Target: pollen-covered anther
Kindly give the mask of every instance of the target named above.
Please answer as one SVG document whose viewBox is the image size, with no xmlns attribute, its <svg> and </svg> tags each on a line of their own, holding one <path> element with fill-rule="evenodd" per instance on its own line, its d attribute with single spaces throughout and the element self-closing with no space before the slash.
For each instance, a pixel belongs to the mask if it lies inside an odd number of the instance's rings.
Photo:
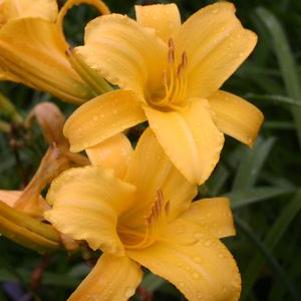
<svg viewBox="0 0 301 301">
<path fill-rule="evenodd" d="M 173 40 L 170 38 L 168 41 L 168 62 L 172 64 L 175 62 L 175 48 Z"/>
<path fill-rule="evenodd" d="M 186 52 L 183 52 L 181 57 L 181 61 L 179 65 L 178 64 L 177 72 L 177 76 L 180 77 L 181 73 L 183 73 L 184 70 L 188 63 L 188 60 Z"/>
<path fill-rule="evenodd" d="M 169 106 L 171 107 L 176 106 L 180 106 L 184 104 L 183 102 L 185 98 L 187 87 L 186 77 L 185 70 L 188 63 L 188 60 L 186 52 L 182 53 L 178 60 L 176 56 L 176 51 L 174 43 L 172 39 L 169 39 L 168 44 L 168 59 L 167 70 L 163 70 L 163 79 L 165 95 L 156 105 L 163 106 Z"/>
<path fill-rule="evenodd" d="M 163 194 L 161 190 L 158 190 L 157 193 L 155 201 L 152 206 L 150 214 L 146 219 L 147 224 L 150 225 L 157 222 L 162 214 L 163 214 L 165 210 L 162 209 L 165 209 L 165 203 Z"/>
</svg>

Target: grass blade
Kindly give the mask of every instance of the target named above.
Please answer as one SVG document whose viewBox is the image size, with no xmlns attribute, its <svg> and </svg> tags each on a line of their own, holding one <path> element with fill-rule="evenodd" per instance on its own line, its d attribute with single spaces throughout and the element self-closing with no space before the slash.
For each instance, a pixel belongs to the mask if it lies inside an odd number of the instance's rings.
<svg viewBox="0 0 301 301">
<path fill-rule="evenodd" d="M 247 205 L 273 198 L 286 194 L 294 192 L 295 188 L 291 187 L 274 187 L 269 186 L 265 187 L 259 187 L 253 188 L 249 190 L 242 190 L 230 191 L 232 192 L 226 194 L 226 196 L 230 198 L 231 202 L 232 209 L 238 209 Z"/>
<path fill-rule="evenodd" d="M 266 248 L 269 252 L 274 248 L 281 238 L 294 218 L 301 209 L 301 189 L 298 189 L 295 195 L 283 210 L 278 218 L 272 227 L 264 240 L 264 244 Z M 241 300 L 244 301 L 247 297 L 251 290 L 256 280 L 262 266 L 264 259 L 259 252 L 253 259 L 250 263 L 245 272 L 243 277 L 244 281 L 244 286 L 243 294 Z"/>
<path fill-rule="evenodd" d="M 275 16 L 268 10 L 262 7 L 258 7 L 254 12 L 269 31 L 272 44 L 279 63 L 280 68 L 282 75 L 286 88 L 288 95 L 292 98 L 301 101 L 301 89 L 300 80 L 298 74 L 297 65 L 293 56 L 293 54 L 288 42 L 285 32 L 282 26 Z M 297 131 L 300 147 L 301 145 L 301 108 L 294 107 L 291 111 L 293 116 Z"/>
<path fill-rule="evenodd" d="M 237 191 L 247 189 L 253 186 L 256 181 L 260 171 L 267 157 L 271 150 L 274 143 L 275 139 L 271 137 L 265 140 L 259 137 L 254 145 L 253 149 L 245 149 L 237 172 L 234 181 L 232 190 Z"/>
<path fill-rule="evenodd" d="M 264 257 L 272 269 L 276 274 L 281 281 L 281 282 L 286 288 L 292 298 L 291 300 L 298 301 L 300 300 L 298 294 L 297 290 L 288 277 L 286 273 L 283 269 L 279 264 L 275 258 L 269 251 L 265 244 L 261 242 L 250 227 L 237 217 L 235 219 L 238 226 L 244 233 L 253 243 Z M 246 294 L 242 294 L 242 301 L 246 299 Z M 246 289 L 246 287 L 243 288 Z"/>
</svg>

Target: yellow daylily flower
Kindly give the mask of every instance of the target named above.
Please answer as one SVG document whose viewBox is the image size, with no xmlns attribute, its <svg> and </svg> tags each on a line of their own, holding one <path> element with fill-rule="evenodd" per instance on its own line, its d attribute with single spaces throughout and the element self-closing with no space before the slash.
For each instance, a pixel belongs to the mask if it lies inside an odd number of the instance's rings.
<svg viewBox="0 0 301 301">
<path fill-rule="evenodd" d="M 73 294 L 69 297 L 68 301 L 86 301 L 90 300 L 107 301 L 120 301 L 127 300 L 133 295 L 142 278 L 141 265 L 172 283 L 191 301 L 201 300 L 208 301 L 235 301 L 239 298 L 241 286 L 240 276 L 234 259 L 219 239 L 236 234 L 228 199 L 224 198 L 203 199 L 191 203 L 197 192 L 196 185 L 190 184 L 172 164 L 157 141 L 152 131 L 148 129 L 143 134 L 133 152 L 124 136 L 118 135 L 105 143 L 86 150 L 93 165 L 82 168 L 68 169 L 53 181 L 47 195 L 47 200 L 53 208 L 45 213 L 45 218 L 49 221 L 61 232 L 77 240 L 85 240 L 93 250 L 99 249 L 104 252 L 94 268 Z M 123 155 L 117 154 L 118 145 L 123 151 Z M 104 170 L 103 165 L 112 168 Z M 118 166 L 114 162 L 114 158 L 119 162 Z"/>
<path fill-rule="evenodd" d="M 248 56 L 255 46 L 257 38 L 254 33 L 243 28 L 236 16 L 234 6 L 227 2 L 219 2 L 201 9 L 182 24 L 177 6 L 173 4 L 162 5 L 136 6 L 137 22 L 123 15 L 113 14 L 99 17 L 93 20 L 87 25 L 85 35 L 85 45 L 75 48 L 75 53 L 93 69 L 110 82 L 119 86 L 119 90 L 98 97 L 80 107 L 66 123 L 64 133 L 70 140 L 72 151 L 79 151 L 92 146 L 108 138 L 125 129 L 147 120 L 164 150 L 174 164 L 190 182 L 201 184 L 207 179 L 218 161 L 224 141 L 224 133 L 231 136 L 248 145 L 252 144 L 263 120 L 263 115 L 257 108 L 243 99 L 230 93 L 219 90 L 222 85 Z"/>
<path fill-rule="evenodd" d="M 0 80 L 10 80 L 22 83 L 36 89 L 48 92 L 61 99 L 70 102 L 78 104 L 82 103 L 98 94 L 93 93 L 89 83 L 82 80 L 81 76 L 73 67 L 68 58 L 68 46 L 62 33 L 62 20 L 68 10 L 73 4 L 88 3 L 98 8 L 100 12 L 105 13 L 109 12 L 108 8 L 99 0 L 68 0 L 59 14 L 56 0 L 2 0 L 0 4 Z"/>
</svg>

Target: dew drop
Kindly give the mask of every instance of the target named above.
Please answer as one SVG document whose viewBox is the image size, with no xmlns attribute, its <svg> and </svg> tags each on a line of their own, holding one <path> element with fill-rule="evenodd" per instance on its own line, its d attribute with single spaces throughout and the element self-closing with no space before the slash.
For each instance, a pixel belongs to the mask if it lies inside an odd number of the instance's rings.
<svg viewBox="0 0 301 301">
<path fill-rule="evenodd" d="M 184 266 L 180 263 L 176 263 L 177 267 L 182 268 Z"/>
<path fill-rule="evenodd" d="M 202 258 L 197 256 L 193 258 L 196 263 L 201 263 L 202 260 L 200 259 Z"/>
<path fill-rule="evenodd" d="M 197 231 L 194 235 L 194 238 L 198 240 L 202 238 L 203 236 L 203 234 L 198 232 Z"/>
<path fill-rule="evenodd" d="M 207 247 L 211 246 L 211 242 L 212 241 L 208 240 L 206 242 L 205 240 L 204 246 Z"/>
<path fill-rule="evenodd" d="M 89 294 L 91 295 L 87 295 L 86 298 L 87 301 L 97 301 L 98 296 L 96 295 L 98 294 Z"/>
<path fill-rule="evenodd" d="M 127 287 L 125 290 L 125 294 L 124 292 L 125 297 L 129 298 L 130 297 L 133 295 L 134 295 L 135 291 L 135 289 L 131 287 Z"/>
<path fill-rule="evenodd" d="M 183 282 L 179 282 L 179 286 L 182 287 L 184 287 L 184 283 Z"/>
<path fill-rule="evenodd" d="M 193 278 L 198 279 L 200 277 L 198 273 L 197 272 L 193 272 L 193 275 L 192 273 Z"/>
</svg>

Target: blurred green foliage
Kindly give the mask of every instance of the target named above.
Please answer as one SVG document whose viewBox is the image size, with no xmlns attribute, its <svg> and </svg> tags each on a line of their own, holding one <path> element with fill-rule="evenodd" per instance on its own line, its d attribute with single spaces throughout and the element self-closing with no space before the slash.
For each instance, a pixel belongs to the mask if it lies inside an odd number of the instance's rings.
<svg viewBox="0 0 301 301">
<path fill-rule="evenodd" d="M 264 112 L 265 120 L 260 136 L 251 150 L 228 137 L 219 166 L 207 183 L 200 188 L 200 196 L 227 195 L 231 197 L 238 230 L 237 237 L 224 240 L 236 257 L 243 279 L 243 294 L 241 300 L 262 301 L 301 300 L 301 191 L 301 63 L 301 0 L 236 0 L 237 13 L 244 25 L 258 33 L 259 41 L 256 50 L 248 60 L 225 85 L 224 89 L 247 98 Z M 1 237 L 0 242 L 0 300 L 9 300 L 3 287 L 10 281 L 16 281 L 25 292 L 31 294 L 34 300 L 51 300 L 64 301 L 89 270 L 89 265 L 76 256 L 69 256 L 63 253 L 56 254 L 48 258 L 43 257 L 16 245 Z M 39 130 L 36 128 L 30 137 L 26 138 L 9 134 L 0 134 L 0 188 L 5 189 L 19 189 L 27 182 L 37 166 L 46 148 Z M 68 114 L 72 111 L 73 106 L 62 103 L 43 93 L 10 83 L 0 83 L 0 90 L 13 101 L 21 114 L 25 116 L 36 103 L 50 99 L 55 102 Z M 92 9 L 82 5 L 71 10 L 65 21 L 65 31 L 72 44 L 82 43 L 84 24 L 97 15 Z M 184 300 L 176 289 L 162 280 L 149 274 L 144 279 L 143 288 L 154 295 L 154 300 Z M 133 5 L 158 2 L 153 1 L 107 0 L 107 3 L 113 12 L 125 13 L 133 16 Z M 177 0 L 184 19 L 205 5 L 215 1 L 185 0 Z M 48 263 L 40 286 L 34 290 L 31 285 L 32 272 L 45 261 Z M 134 300 L 142 300 L 137 295 Z M 165 3 L 171 1 L 159 1 Z"/>
</svg>

